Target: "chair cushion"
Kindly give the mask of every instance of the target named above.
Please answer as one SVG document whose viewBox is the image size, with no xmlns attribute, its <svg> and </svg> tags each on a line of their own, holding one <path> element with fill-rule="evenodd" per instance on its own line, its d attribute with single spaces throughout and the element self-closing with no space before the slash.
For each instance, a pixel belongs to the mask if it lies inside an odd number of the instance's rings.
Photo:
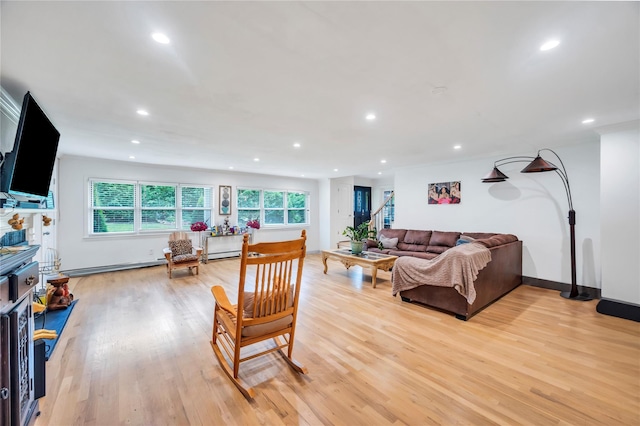
<svg viewBox="0 0 640 426">
<path fill-rule="evenodd" d="M 173 263 L 182 263 L 190 261 L 198 260 L 198 256 L 194 254 L 188 253 L 190 254 L 185 254 L 174 256 L 172 258 Z"/>
<path fill-rule="evenodd" d="M 243 314 L 244 318 L 251 318 L 254 316 L 253 307 L 255 298 L 255 294 L 252 292 L 244 292 L 243 310 Z M 286 307 L 288 308 L 292 307 L 294 302 L 293 297 L 294 299 L 293 290 L 293 286 L 291 286 L 288 297 L 289 301 Z M 263 303 L 262 311 L 264 312 L 266 308 Z"/>
<path fill-rule="evenodd" d="M 263 335 L 287 328 L 293 321 L 293 315 L 289 315 L 280 319 L 262 324 L 255 325 L 243 327 L 242 332 L 242 336 L 246 337 L 250 337 Z"/>
<path fill-rule="evenodd" d="M 191 240 L 187 239 L 177 240 L 169 241 L 169 246 L 172 252 L 172 257 L 181 255 L 192 254 L 192 244 Z"/>
<path fill-rule="evenodd" d="M 262 335 L 277 331 L 288 327 L 293 321 L 293 315 L 290 315 L 283 318 L 273 321 L 261 324 L 243 327 L 242 332 L 242 336 L 249 337 Z M 243 313 L 244 318 L 252 318 L 254 314 L 253 309 L 255 294 L 252 292 L 244 292 Z M 293 286 L 290 288 L 287 306 L 287 308 L 291 308 L 293 305 Z M 262 310 L 268 309 L 264 304 Z"/>
</svg>

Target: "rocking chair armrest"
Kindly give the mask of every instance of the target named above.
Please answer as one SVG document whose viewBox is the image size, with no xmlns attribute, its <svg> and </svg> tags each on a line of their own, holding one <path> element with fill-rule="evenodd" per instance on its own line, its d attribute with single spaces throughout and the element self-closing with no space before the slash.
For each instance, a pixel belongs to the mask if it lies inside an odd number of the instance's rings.
<svg viewBox="0 0 640 426">
<path fill-rule="evenodd" d="M 211 291 L 216 302 L 220 307 L 222 309 L 226 311 L 231 315 L 236 316 L 237 312 L 233 305 L 230 302 L 225 292 L 223 287 L 219 286 L 212 286 Z"/>
</svg>

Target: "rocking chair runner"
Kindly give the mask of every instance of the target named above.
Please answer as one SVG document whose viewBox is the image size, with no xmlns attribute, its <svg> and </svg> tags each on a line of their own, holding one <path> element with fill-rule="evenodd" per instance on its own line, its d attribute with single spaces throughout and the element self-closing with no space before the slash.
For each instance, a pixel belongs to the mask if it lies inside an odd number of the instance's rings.
<svg viewBox="0 0 640 426">
<path fill-rule="evenodd" d="M 221 286 L 210 287 L 215 300 L 212 338 L 211 345 L 222 368 L 247 399 L 255 397 L 254 389 L 248 387 L 238 377 L 240 363 L 278 350 L 292 368 L 300 373 L 307 374 L 307 369 L 292 359 L 292 355 L 304 258 L 306 253 L 306 234 L 304 229 L 300 239 L 289 241 L 248 244 L 248 235 L 244 236 L 242 248 L 238 294 L 238 305 L 232 305 Z M 272 338 L 275 342 L 275 347 L 241 358 L 241 348 Z M 223 349 L 228 357 L 228 362 L 223 353 Z M 287 354 L 282 350 L 287 347 Z"/>
</svg>

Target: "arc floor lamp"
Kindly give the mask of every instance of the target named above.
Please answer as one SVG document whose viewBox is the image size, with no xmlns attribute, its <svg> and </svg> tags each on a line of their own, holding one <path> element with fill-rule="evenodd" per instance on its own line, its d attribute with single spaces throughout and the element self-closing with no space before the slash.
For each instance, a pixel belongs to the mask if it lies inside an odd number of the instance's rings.
<svg viewBox="0 0 640 426">
<path fill-rule="evenodd" d="M 486 183 L 503 182 L 509 177 L 498 169 L 498 166 L 519 162 L 530 162 L 521 172 L 524 173 L 533 173 L 554 171 L 559 175 L 563 183 L 567 197 L 569 209 L 568 218 L 570 229 L 571 274 L 571 287 L 570 291 L 560 293 L 562 297 L 569 299 L 583 301 L 592 300 L 592 297 L 587 293 L 580 293 L 577 284 L 576 264 L 575 241 L 575 232 L 576 214 L 573 206 L 570 186 L 568 176 L 566 170 L 562 161 L 556 152 L 547 148 L 543 148 L 538 151 L 536 157 L 526 156 L 521 156 L 507 157 L 494 162 L 494 167 L 492 171 L 481 180 Z M 554 164 L 543 159 L 540 155 L 540 151 L 549 151 L 557 158 L 561 167 L 559 168 Z"/>
</svg>

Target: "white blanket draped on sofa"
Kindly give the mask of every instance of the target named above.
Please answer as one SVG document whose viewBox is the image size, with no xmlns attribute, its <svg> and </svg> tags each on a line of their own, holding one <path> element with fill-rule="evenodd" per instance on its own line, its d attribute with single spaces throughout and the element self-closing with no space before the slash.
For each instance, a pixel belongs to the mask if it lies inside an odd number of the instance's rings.
<svg viewBox="0 0 640 426">
<path fill-rule="evenodd" d="M 484 268 L 491 260 L 491 251 L 480 243 L 469 243 L 457 246 L 447 250 L 436 258 L 428 260 L 407 256 L 400 257 L 395 262 L 392 273 L 392 293 L 394 297 L 399 291 L 408 290 L 423 285 L 428 285 L 455 288 L 471 304 L 475 301 L 476 295 L 475 288 L 473 284 L 480 270 Z"/>
</svg>

